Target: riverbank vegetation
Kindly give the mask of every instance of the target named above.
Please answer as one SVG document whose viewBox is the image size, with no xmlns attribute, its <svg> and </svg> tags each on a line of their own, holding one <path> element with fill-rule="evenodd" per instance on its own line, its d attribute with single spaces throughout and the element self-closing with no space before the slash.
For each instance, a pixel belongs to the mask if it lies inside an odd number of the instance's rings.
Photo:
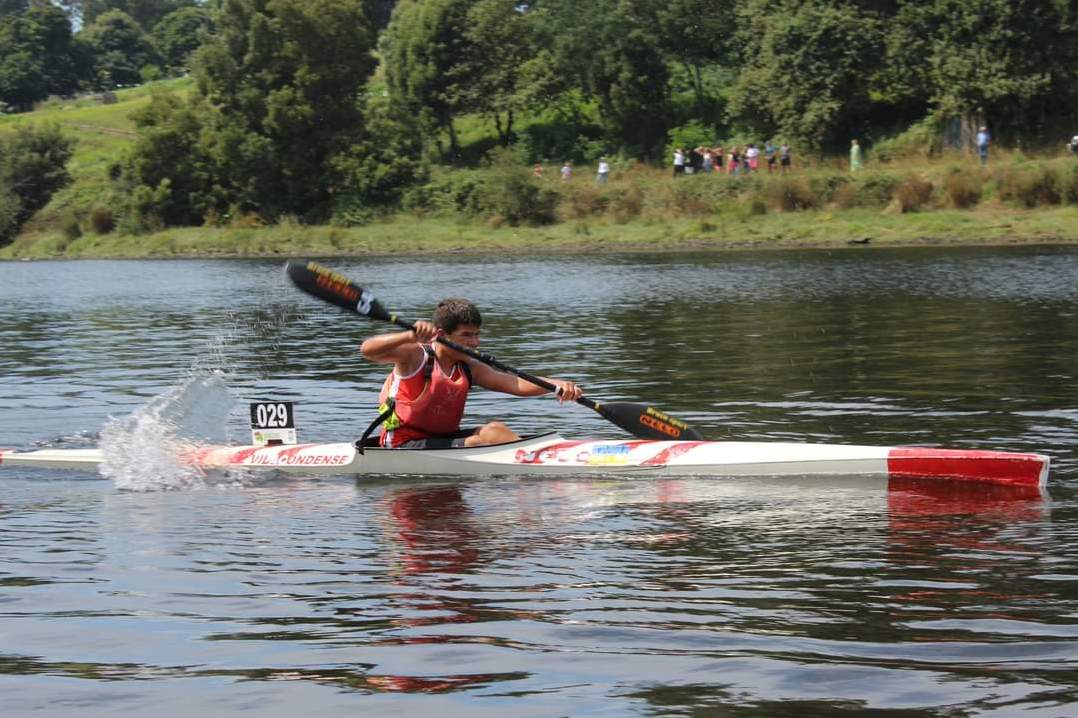
<svg viewBox="0 0 1078 718">
<path fill-rule="evenodd" d="M 107 95 L 39 102 L 36 111 L 0 117 L 0 136 L 20 126 L 56 123 L 76 144 L 68 169 L 73 180 L 27 221 L 0 257 L 455 251 L 787 245 L 947 241 L 1072 241 L 1078 190 L 1078 163 L 1062 151 L 1078 96 L 1078 9 L 1048 0 L 895 2 L 747 0 L 718 4 L 704 0 L 545 0 L 523 3 L 513 0 L 313 0 L 169 2 L 170 13 L 198 4 L 198 43 L 173 50 L 178 60 L 152 65 L 172 33 L 160 12 L 148 19 L 116 16 L 141 5 L 101 0 L 94 5 L 93 31 L 128 38 L 129 59 L 84 81 Z M 789 142 L 795 161 L 787 173 L 711 174 L 673 177 L 667 166 L 673 147 L 763 145 Z M 34 2 L 13 2 L 0 11 L 0 34 L 48 18 L 57 37 L 56 11 Z M 146 61 L 141 79 L 190 71 L 192 76 L 117 90 L 116 68 Z M 974 131 L 984 124 L 994 137 L 986 167 L 970 152 Z M 865 168 L 852 174 L 843 156 L 852 136 L 866 149 Z M 85 28 L 55 47 L 106 47 Z M 593 171 L 601 158 L 612 166 L 609 184 L 596 183 Z M 562 182 L 557 168 L 572 161 L 573 178 Z M 0 61 L 0 95 L 9 75 Z M 132 23 L 149 41 L 130 36 Z"/>
</svg>

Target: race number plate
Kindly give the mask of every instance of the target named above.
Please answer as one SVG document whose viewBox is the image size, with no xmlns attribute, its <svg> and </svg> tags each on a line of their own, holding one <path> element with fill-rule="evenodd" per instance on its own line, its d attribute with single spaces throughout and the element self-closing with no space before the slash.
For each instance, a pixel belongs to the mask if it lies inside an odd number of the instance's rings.
<svg viewBox="0 0 1078 718">
<path fill-rule="evenodd" d="M 250 415 L 252 435 L 252 443 L 256 445 L 270 445 L 293 444 L 297 443 L 297 437 L 294 420 L 293 403 L 289 401 L 271 401 L 267 402 L 251 402 L 250 407 Z"/>
</svg>

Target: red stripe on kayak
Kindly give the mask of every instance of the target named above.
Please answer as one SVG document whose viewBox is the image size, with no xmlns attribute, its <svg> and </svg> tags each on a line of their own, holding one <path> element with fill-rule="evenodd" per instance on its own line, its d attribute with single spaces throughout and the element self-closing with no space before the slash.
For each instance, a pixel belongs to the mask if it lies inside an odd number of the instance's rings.
<svg viewBox="0 0 1078 718">
<path fill-rule="evenodd" d="M 253 463 L 265 465 L 272 465 L 278 462 L 281 457 L 290 457 L 315 444 L 300 444 L 298 445 L 289 445 L 282 450 L 280 446 L 250 446 L 234 449 L 224 457 L 223 463 L 214 462 L 222 466 L 229 465 L 240 465 L 244 464 L 254 457 L 260 455 L 267 458 L 272 457 L 272 460 Z M 196 465 L 203 465 L 209 456 L 221 451 L 222 447 L 200 447 L 186 457 L 189 463 Z"/>
<path fill-rule="evenodd" d="M 242 464 L 260 451 L 267 447 L 261 446 L 249 447 L 242 449 L 236 450 L 229 454 L 226 460 L 227 464 Z"/>
<path fill-rule="evenodd" d="M 3 462 L 3 457 L 4 453 L 9 450 L 1 449 L 0 450 L 0 464 L 4 463 Z"/>
<path fill-rule="evenodd" d="M 669 447 L 664 449 L 645 461 L 641 462 L 641 466 L 664 466 L 670 461 L 686 454 L 696 447 L 709 442 L 703 441 L 696 441 L 694 442 L 679 442 Z"/>
<path fill-rule="evenodd" d="M 1046 467 L 1047 458 L 1042 455 L 993 451 L 901 447 L 890 450 L 888 458 L 888 472 L 891 476 L 910 477 L 935 477 L 971 481 L 980 481 L 998 484 L 1036 486 L 1040 484 L 1042 473 Z"/>
</svg>

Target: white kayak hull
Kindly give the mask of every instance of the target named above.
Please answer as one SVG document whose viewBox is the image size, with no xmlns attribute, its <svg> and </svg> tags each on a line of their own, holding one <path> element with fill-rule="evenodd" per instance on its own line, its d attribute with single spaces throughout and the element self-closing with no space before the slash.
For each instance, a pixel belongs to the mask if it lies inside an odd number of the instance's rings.
<svg viewBox="0 0 1078 718">
<path fill-rule="evenodd" d="M 178 461 L 207 469 L 261 469 L 308 475 L 441 475 L 464 476 L 505 475 L 610 475 L 731 477 L 746 476 L 863 475 L 934 478 L 1007 485 L 1045 487 L 1049 471 L 1050 458 L 1042 454 L 977 450 L 804 444 L 775 442 L 610 440 L 567 440 L 550 433 L 487 447 L 428 450 L 368 448 L 361 454 L 352 443 L 305 444 L 265 446 L 207 447 L 179 455 Z M 0 466 L 19 466 L 96 471 L 104 459 L 99 449 L 45 449 L 27 452 L 0 451 Z"/>
</svg>

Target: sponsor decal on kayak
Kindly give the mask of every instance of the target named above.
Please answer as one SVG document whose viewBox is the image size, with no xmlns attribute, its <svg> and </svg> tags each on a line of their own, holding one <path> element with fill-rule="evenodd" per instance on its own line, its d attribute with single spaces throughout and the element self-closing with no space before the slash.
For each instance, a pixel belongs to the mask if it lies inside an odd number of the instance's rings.
<svg viewBox="0 0 1078 718">
<path fill-rule="evenodd" d="M 352 458 L 349 454 L 318 454 L 298 455 L 288 452 L 282 452 L 273 454 L 256 453 L 250 457 L 246 463 L 252 465 L 279 466 L 285 465 L 290 466 L 339 466 L 349 464 Z"/>
<path fill-rule="evenodd" d="M 514 463 L 534 465 L 559 463 L 581 466 L 627 466 L 635 463 L 632 456 L 633 451 L 639 447 L 657 443 L 650 440 L 638 440 L 615 443 L 601 443 L 578 441 L 563 442 L 531 450 L 520 449 L 515 452 Z"/>
<path fill-rule="evenodd" d="M 589 465 L 624 465 L 628 464 L 632 446 L 628 444 L 618 444 L 614 445 L 602 445 L 593 447 L 591 451 L 580 452 L 577 457 L 577 461 Z"/>
</svg>

